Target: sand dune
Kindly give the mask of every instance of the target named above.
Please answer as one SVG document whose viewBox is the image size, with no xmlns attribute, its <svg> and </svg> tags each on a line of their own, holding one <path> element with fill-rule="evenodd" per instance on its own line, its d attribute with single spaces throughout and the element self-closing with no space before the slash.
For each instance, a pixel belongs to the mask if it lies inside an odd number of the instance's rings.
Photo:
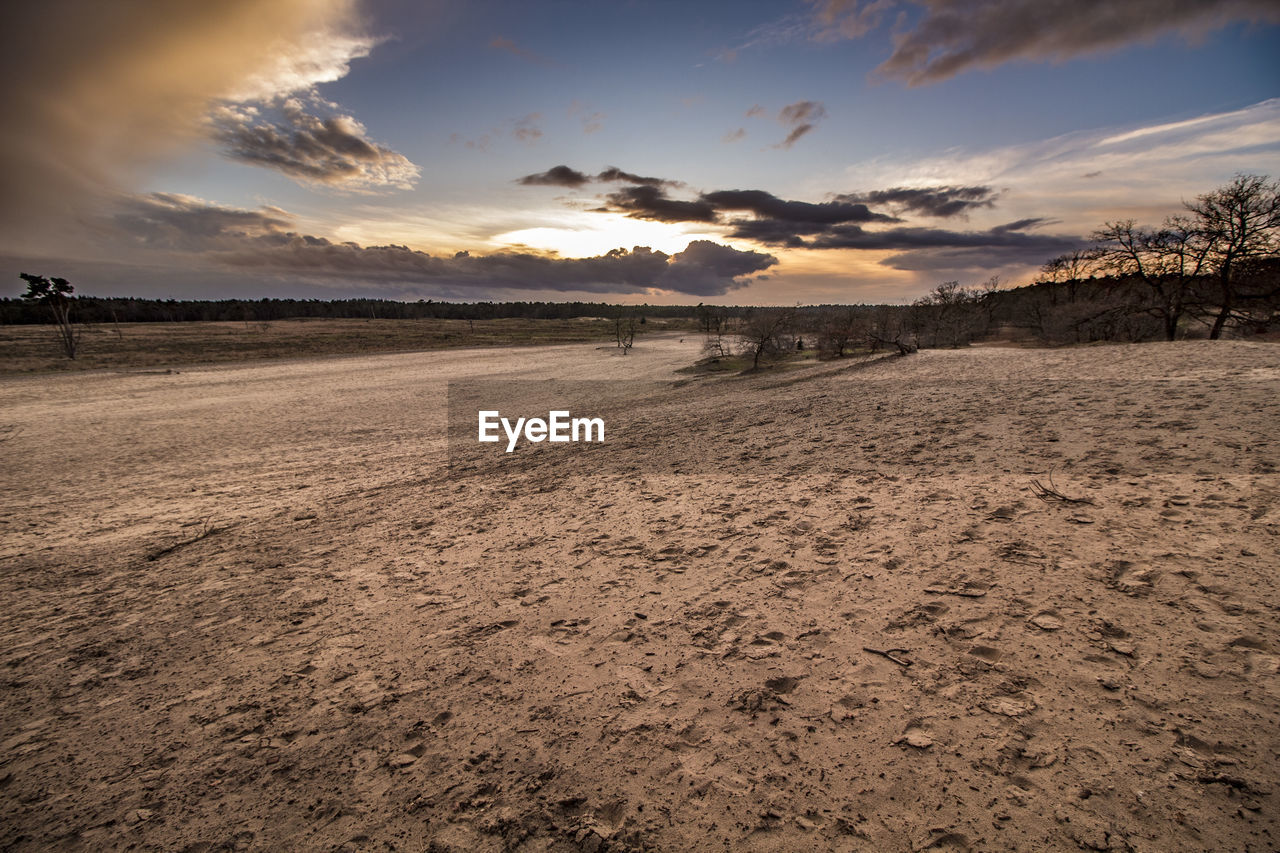
<svg viewBox="0 0 1280 853">
<path fill-rule="evenodd" d="M 3 693 L 0 845 L 7 849 L 796 850 L 1272 850 L 1280 846 L 1280 348 L 1237 341 L 1048 350 L 968 349 L 715 380 L 675 373 L 697 355 L 696 339 L 648 338 L 627 357 L 589 346 L 435 352 L 128 374 L 0 379 Z M 459 471 L 446 469 L 445 383 L 486 377 L 648 382 L 637 398 L 601 400 L 618 439 L 599 448 L 539 448 L 514 460 L 476 454 Z M 1033 480 L 1073 502 L 1036 497 Z"/>
</svg>

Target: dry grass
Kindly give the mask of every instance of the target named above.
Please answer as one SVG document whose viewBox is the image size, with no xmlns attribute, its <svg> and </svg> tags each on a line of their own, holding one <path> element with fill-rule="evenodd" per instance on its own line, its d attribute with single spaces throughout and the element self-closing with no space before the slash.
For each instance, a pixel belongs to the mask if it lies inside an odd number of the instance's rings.
<svg viewBox="0 0 1280 853">
<path fill-rule="evenodd" d="M 614 325 L 608 319 L 584 318 L 565 320 L 508 319 L 467 321 L 442 319 L 407 320 L 387 319 L 294 319 L 268 322 L 216 322 L 103 324 L 84 326 L 81 351 L 75 361 L 62 357 L 50 326 L 0 326 L 0 374 L 94 369 L 161 368 L 199 363 L 412 351 L 481 346 L 506 346 L 611 341 Z M 665 327 L 662 320 L 652 320 L 643 328 L 657 331 Z"/>
</svg>

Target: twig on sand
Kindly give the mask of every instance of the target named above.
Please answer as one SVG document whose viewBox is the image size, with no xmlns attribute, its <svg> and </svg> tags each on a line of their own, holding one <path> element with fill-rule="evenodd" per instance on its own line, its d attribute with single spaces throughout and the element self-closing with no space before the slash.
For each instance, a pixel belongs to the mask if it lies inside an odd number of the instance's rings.
<svg viewBox="0 0 1280 853">
<path fill-rule="evenodd" d="M 911 661 L 899 657 L 896 653 L 904 653 L 908 651 L 904 649 L 893 649 L 883 650 L 864 646 L 863 651 L 882 656 L 905 668 L 911 666 Z"/>
<path fill-rule="evenodd" d="M 155 561 L 182 548 L 200 541 L 214 534 L 222 531 L 227 528 L 213 526 L 208 516 L 202 519 L 200 531 L 192 537 L 150 552 L 146 556 L 147 561 Z"/>
<path fill-rule="evenodd" d="M 1047 487 L 1036 479 L 1031 479 L 1031 487 L 1034 494 L 1043 501 L 1073 504 L 1085 504 L 1094 505 L 1094 501 L 1088 498 L 1075 498 L 1067 496 L 1058 490 L 1052 476 L 1053 471 L 1051 467 L 1048 476 L 1049 485 Z"/>
</svg>

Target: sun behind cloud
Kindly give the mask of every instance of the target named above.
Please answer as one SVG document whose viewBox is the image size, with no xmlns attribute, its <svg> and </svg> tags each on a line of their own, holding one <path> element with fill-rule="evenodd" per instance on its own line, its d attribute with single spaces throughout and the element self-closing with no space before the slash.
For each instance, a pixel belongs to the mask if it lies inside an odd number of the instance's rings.
<svg viewBox="0 0 1280 853">
<path fill-rule="evenodd" d="M 569 222 L 559 225 L 539 226 L 515 230 L 495 235 L 491 242 L 495 247 L 531 249 L 554 253 L 564 257 L 590 257 L 604 254 L 614 249 L 645 246 L 670 254 L 682 251 L 693 240 L 723 241 L 722 235 L 702 231 L 694 232 L 681 225 L 636 219 L 616 214 L 592 214 L 589 220 Z"/>
</svg>

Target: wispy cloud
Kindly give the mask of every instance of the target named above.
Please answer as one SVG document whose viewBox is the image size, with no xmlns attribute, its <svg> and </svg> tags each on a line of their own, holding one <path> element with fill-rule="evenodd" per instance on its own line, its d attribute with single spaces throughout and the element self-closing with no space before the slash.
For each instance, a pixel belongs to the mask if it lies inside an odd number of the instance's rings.
<svg viewBox="0 0 1280 853">
<path fill-rule="evenodd" d="M 791 129 L 785 139 L 773 147 L 788 149 L 797 141 L 816 127 L 817 123 L 826 117 L 826 110 L 824 105 L 819 102 L 804 100 L 783 107 L 779 112 L 778 121 Z"/>
<path fill-rule="evenodd" d="M 553 60 L 520 47 L 517 43 L 510 39 L 502 36 L 496 36 L 489 43 L 490 48 L 503 51 L 533 64 L 546 67 L 553 67 L 559 64 Z"/>
<path fill-rule="evenodd" d="M 568 107 L 567 113 L 570 118 L 575 118 L 580 122 L 583 133 L 589 135 L 596 133 L 603 129 L 607 114 L 594 109 L 590 104 L 575 99 Z"/>
<path fill-rule="evenodd" d="M 1035 217 L 1048 208 L 1068 230 L 1086 234 L 1106 219 L 1132 217 L 1156 222 L 1179 209 L 1182 201 L 1228 181 L 1236 172 L 1280 173 L 1280 99 L 1273 99 L 1239 110 L 1151 124 L 1072 133 L 1031 143 L 977 151 L 957 149 L 934 157 L 900 161 L 887 158 L 850 167 L 843 178 L 850 183 L 926 187 L 945 179 L 969 186 L 1000 187 L 1000 208 L 1016 217 Z"/>
<path fill-rule="evenodd" d="M 990 186 L 946 186 L 942 187 L 896 187 L 884 190 L 876 190 L 865 193 L 852 193 L 838 196 L 839 200 L 865 203 L 890 205 L 905 211 L 933 217 L 945 218 L 963 215 L 974 209 L 994 207 L 996 194 Z"/>
<path fill-rule="evenodd" d="M 775 120 L 788 130 L 785 138 L 771 147 L 777 149 L 789 149 L 801 138 L 812 131 L 827 115 L 825 105 L 819 101 L 801 100 L 784 106 L 776 113 Z M 745 116 L 750 119 L 768 118 L 769 113 L 762 105 L 756 104 L 746 111 Z M 746 135 L 745 129 L 740 129 L 734 133 L 725 137 L 725 141 L 735 141 Z"/>
<path fill-rule="evenodd" d="M 532 144 L 542 137 L 543 133 L 538 124 L 542 117 L 540 113 L 531 113 L 517 120 L 512 131 L 512 136 L 519 141 L 526 144 Z"/>
<path fill-rule="evenodd" d="M 940 81 L 973 68 L 988 68 L 1014 60 L 1061 61 L 1176 32 L 1191 42 L 1233 21 L 1280 21 L 1280 7 L 1272 0 L 1080 0 L 1069 3 L 1048 3 L 1038 0 L 813 0 L 816 37 L 825 40 L 860 38 L 877 30 L 890 12 L 899 12 L 892 55 L 876 69 L 880 75 L 917 85 Z"/>
</svg>

